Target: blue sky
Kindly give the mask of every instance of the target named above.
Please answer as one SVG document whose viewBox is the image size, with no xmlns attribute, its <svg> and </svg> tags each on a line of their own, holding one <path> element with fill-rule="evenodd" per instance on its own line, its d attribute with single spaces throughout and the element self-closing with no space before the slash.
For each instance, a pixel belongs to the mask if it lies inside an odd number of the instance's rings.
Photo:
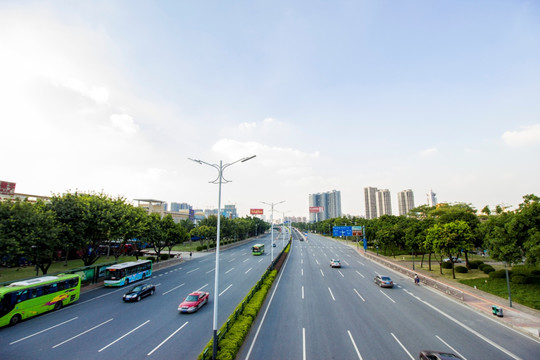
<svg viewBox="0 0 540 360">
<path fill-rule="evenodd" d="M 232 182 L 222 186 L 222 204 L 235 204 L 243 216 L 252 208 L 267 208 L 262 202 L 286 201 L 277 208 L 287 215 L 308 216 L 308 194 L 340 189 L 343 213 L 364 216 L 363 187 L 372 186 L 391 190 L 393 212 L 397 215 L 397 192 L 412 188 L 416 205 L 426 204 L 426 193 L 432 188 L 440 202 L 466 202 L 480 209 L 486 205 L 518 206 L 524 194 L 540 193 L 540 3 L 536 1 L 226 1 L 1 1 L 0 5 L 0 41 L 3 55 L 0 59 L 0 105 L 2 162 L 0 180 L 18 183 L 16 192 L 43 195 L 73 191 L 99 191 L 132 199 L 146 198 L 189 203 L 198 208 L 217 208 L 218 187 L 208 183 L 218 175 L 214 169 L 188 161 L 189 157 L 212 163 L 229 162 L 255 154 L 255 159 L 229 167 L 223 175 Z"/>
</svg>

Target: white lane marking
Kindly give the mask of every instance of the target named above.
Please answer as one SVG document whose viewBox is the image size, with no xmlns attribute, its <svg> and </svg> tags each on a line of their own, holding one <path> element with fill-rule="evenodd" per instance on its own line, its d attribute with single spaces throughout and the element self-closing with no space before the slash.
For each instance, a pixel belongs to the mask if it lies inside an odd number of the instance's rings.
<svg viewBox="0 0 540 360">
<path fill-rule="evenodd" d="M 303 259 L 301 259 L 301 263 L 303 266 Z"/>
<path fill-rule="evenodd" d="M 357 261 L 360 265 L 365 266 L 365 264 L 360 261 Z"/>
<path fill-rule="evenodd" d="M 249 268 L 246 272 L 245 270 L 245 274 L 246 274 L 252 270 L 252 268 Z"/>
<path fill-rule="evenodd" d="M 187 274 L 188 274 L 195 271 L 199 270 L 201 268 L 198 268 L 191 270 L 186 273 Z"/>
<path fill-rule="evenodd" d="M 91 299 L 80 302 L 76 302 L 75 304 L 71 304 L 70 307 L 70 308 L 78 306 L 82 304 L 96 300 L 101 298 L 107 296 L 111 295 L 120 291 L 125 291 L 125 289 L 121 288 L 116 290 L 115 290 L 102 295 L 96 297 Z"/>
<path fill-rule="evenodd" d="M 324 277 L 324 274 L 321 268 L 320 271 L 323 277 Z"/>
<path fill-rule="evenodd" d="M 301 270 L 301 275 L 303 276 L 304 275 L 303 268 Z"/>
<path fill-rule="evenodd" d="M 351 330 L 347 330 L 348 333 L 351 341 L 356 351 L 357 355 L 360 360 L 364 360 L 363 359 L 360 353 L 354 340 L 350 331 Z"/>
<path fill-rule="evenodd" d="M 486 342 L 496 348 L 503 352 L 514 359 L 518 360 L 522 360 L 521 358 L 507 350 L 503 347 L 492 341 L 486 337 L 482 335 L 468 326 L 453 318 L 449 315 L 445 313 L 441 310 L 423 300 L 419 300 L 423 303 L 434 310 L 438 312 L 442 315 L 470 332 Z"/>
<path fill-rule="evenodd" d="M 413 356 L 410 353 L 397 338 L 392 332 L 391 334 L 398 343 L 402 348 L 409 356 L 411 360 L 415 360 Z"/>
<path fill-rule="evenodd" d="M 363 301 L 365 302 L 365 300 L 359 293 L 356 289 L 353 289 L 356 293 L 362 300 Z"/>
<path fill-rule="evenodd" d="M 215 268 L 212 269 L 206 272 L 206 274 L 207 274 L 215 270 Z"/>
<path fill-rule="evenodd" d="M 304 299 L 304 286 L 302 286 L 302 299 Z"/>
<path fill-rule="evenodd" d="M 230 260 L 227 262 L 232 262 L 236 260 L 236 258 L 234 258 Z"/>
<path fill-rule="evenodd" d="M 184 283 L 182 283 L 182 284 L 174 288 L 173 288 L 170 290 L 163 293 L 161 294 L 164 295 L 165 295 L 183 286 L 184 285 L 186 284 Z"/>
<path fill-rule="evenodd" d="M 110 343 L 104 347 L 97 351 L 100 352 L 124 338 L 148 323 L 151 320 L 147 320 L 147 321 L 135 328 L 130 331 L 114 341 Z"/>
<path fill-rule="evenodd" d="M 265 259 L 261 259 L 257 262 L 261 263 L 260 262 L 264 260 Z"/>
<path fill-rule="evenodd" d="M 394 303 L 395 303 L 395 301 L 387 295 L 384 291 L 380 290 L 380 292 L 384 295 Z"/>
<path fill-rule="evenodd" d="M 347 266 L 351 265 L 346 261 L 343 261 Z"/>
<path fill-rule="evenodd" d="M 357 271 L 355 272 L 363 278 L 364 278 L 366 277 L 359 272 Z"/>
<path fill-rule="evenodd" d="M 333 300 L 335 301 L 335 298 L 329 286 L 328 289 Z"/>
<path fill-rule="evenodd" d="M 146 355 L 149 356 L 158 349 L 173 336 L 189 323 L 187 320 L 183 325 L 174 332 L 168 337 L 164 340 L 155 348 L 149 353 Z"/>
<path fill-rule="evenodd" d="M 89 329 L 62 342 L 58 344 L 53 346 L 52 348 L 55 348 L 64 344 L 89 332 L 109 322 L 113 320 L 113 318 L 110 319 Z"/>
<path fill-rule="evenodd" d="M 464 360 L 468 360 L 466 358 L 455 349 L 446 342 L 441 338 L 437 335 L 436 336 L 437 338 L 449 348 L 455 353 L 459 356 Z"/>
<path fill-rule="evenodd" d="M 250 259 L 246 259 L 242 262 L 246 262 Z"/>
<path fill-rule="evenodd" d="M 11 345 L 16 343 L 27 339 L 40 334 L 44 332 L 52 329 L 65 324 L 74 320 L 78 319 L 78 317 L 75 317 L 73 318 L 58 324 L 45 329 L 17 340 L 10 343 L 8 344 Z"/>
<path fill-rule="evenodd" d="M 197 291 L 201 291 L 203 289 L 208 286 L 208 283 L 202 286 L 202 287 L 197 290 Z"/>
<path fill-rule="evenodd" d="M 227 274 L 236 268 L 233 268 L 235 267 L 232 268 L 225 272 L 225 274 Z"/>
<path fill-rule="evenodd" d="M 317 264 L 317 265 L 321 265 L 320 264 L 316 258 L 315 260 Z"/>
<path fill-rule="evenodd" d="M 231 285 L 233 284 L 230 285 L 219 294 L 220 297 L 223 293 L 224 293 L 233 286 Z"/>
<path fill-rule="evenodd" d="M 303 328 L 302 330 L 302 334 L 303 350 L 303 360 L 306 360 L 306 343 L 305 328 Z"/>
<path fill-rule="evenodd" d="M 341 270 L 338 270 L 338 271 L 342 277 L 344 277 L 343 272 L 342 274 Z"/>
</svg>

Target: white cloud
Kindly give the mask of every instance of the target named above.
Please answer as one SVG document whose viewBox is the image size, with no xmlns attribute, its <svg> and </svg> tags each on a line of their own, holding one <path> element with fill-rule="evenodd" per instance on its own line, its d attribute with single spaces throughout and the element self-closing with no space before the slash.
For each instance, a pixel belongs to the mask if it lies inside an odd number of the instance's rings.
<svg viewBox="0 0 540 360">
<path fill-rule="evenodd" d="M 70 78 L 59 82 L 53 82 L 55 85 L 60 86 L 73 90 L 82 95 L 91 99 L 97 104 L 104 104 L 108 103 L 109 98 L 110 94 L 108 89 L 104 87 L 96 86 L 89 86 L 84 83 L 80 79 Z"/>
<path fill-rule="evenodd" d="M 110 118 L 111 122 L 114 127 L 121 130 L 123 132 L 127 134 L 132 134 L 136 133 L 139 129 L 139 126 L 134 122 L 132 117 L 126 114 L 114 114 L 110 116 Z"/>
<path fill-rule="evenodd" d="M 432 157 L 437 155 L 439 151 L 438 150 L 437 148 L 429 148 L 424 150 L 420 153 L 422 157 Z"/>
<path fill-rule="evenodd" d="M 540 144 L 540 124 L 536 124 L 530 126 L 522 127 L 522 129 L 517 131 L 508 131 L 504 132 L 501 138 L 507 145 L 517 147 L 529 146 L 531 145 Z"/>
<path fill-rule="evenodd" d="M 242 122 L 238 127 L 240 131 L 250 131 L 256 128 L 257 128 L 257 124 L 254 122 L 249 122 L 251 123 L 246 122 Z"/>
</svg>

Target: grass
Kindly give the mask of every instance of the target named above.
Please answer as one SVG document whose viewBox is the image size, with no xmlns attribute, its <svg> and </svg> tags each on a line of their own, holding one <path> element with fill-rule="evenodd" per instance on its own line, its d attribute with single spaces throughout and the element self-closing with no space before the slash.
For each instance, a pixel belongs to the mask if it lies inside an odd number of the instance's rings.
<svg viewBox="0 0 540 360">
<path fill-rule="evenodd" d="M 518 284 L 510 283 L 511 300 L 534 309 L 540 310 L 540 284 Z M 472 287 L 476 286 L 477 289 L 496 295 L 504 299 L 508 299 L 508 293 L 506 279 L 464 279 L 459 282 Z"/>
</svg>

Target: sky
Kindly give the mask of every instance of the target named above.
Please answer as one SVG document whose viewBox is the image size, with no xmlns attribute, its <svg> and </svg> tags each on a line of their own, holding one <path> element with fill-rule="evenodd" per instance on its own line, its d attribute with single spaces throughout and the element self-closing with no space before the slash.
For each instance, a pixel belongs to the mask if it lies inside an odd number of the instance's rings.
<svg viewBox="0 0 540 360">
<path fill-rule="evenodd" d="M 274 218 L 285 216 L 309 216 L 309 194 L 339 190 L 343 214 L 365 217 L 364 186 L 391 190 L 393 215 L 398 215 L 397 192 L 412 188 L 416 206 L 426 204 L 430 188 L 436 193 L 438 202 L 467 203 L 480 210 L 487 205 L 517 207 L 525 194 L 540 194 L 540 1 L 507 1 L 343 1 L 216 1 L 64 0 L 50 1 L 4 0 L 0 2 L 0 180 L 16 183 L 16 193 L 48 196 L 68 192 L 95 192 L 128 199 L 149 199 L 185 203 L 201 209 L 218 208 L 219 186 L 211 183 L 219 177 L 217 169 L 188 160 L 197 159 L 213 165 L 228 164 L 256 154 L 256 158 L 224 168 L 220 205 L 235 204 L 240 216 L 247 216 L 252 208 L 262 208 L 270 217 L 270 203 L 284 202 L 274 207 Z"/>
</svg>

